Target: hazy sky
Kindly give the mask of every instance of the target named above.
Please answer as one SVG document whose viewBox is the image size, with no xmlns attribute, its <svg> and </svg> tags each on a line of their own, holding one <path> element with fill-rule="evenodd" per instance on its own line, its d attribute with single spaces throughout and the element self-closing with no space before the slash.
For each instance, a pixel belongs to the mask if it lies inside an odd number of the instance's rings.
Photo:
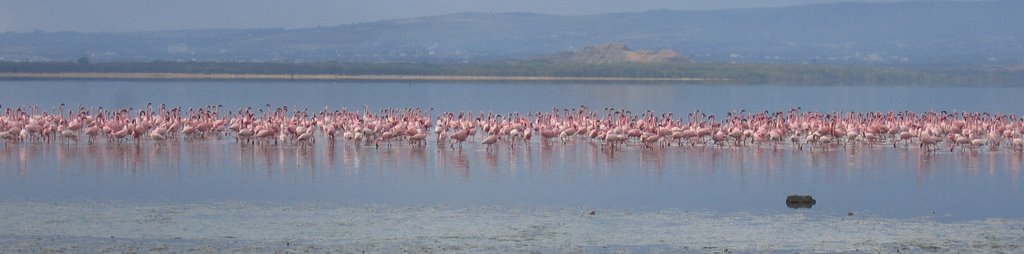
<svg viewBox="0 0 1024 254">
<path fill-rule="evenodd" d="M 574 15 L 617 12 L 635 12 L 655 9 L 700 10 L 795 5 L 838 2 L 894 2 L 899 0 L 635 0 L 631 1 L 621 0 L 0 0 L 0 31 L 32 31 L 36 29 L 46 31 L 119 31 L 162 30 L 208 28 L 295 28 L 338 25 L 398 18 L 438 15 L 459 12 L 527 12 Z"/>
</svg>

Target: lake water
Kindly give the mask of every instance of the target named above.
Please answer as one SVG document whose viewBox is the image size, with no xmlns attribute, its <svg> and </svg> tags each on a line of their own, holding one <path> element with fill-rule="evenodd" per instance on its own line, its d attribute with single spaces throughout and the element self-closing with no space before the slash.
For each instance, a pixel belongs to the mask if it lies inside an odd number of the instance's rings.
<svg viewBox="0 0 1024 254">
<path fill-rule="evenodd" d="M 863 147 L 823 151 L 763 148 L 670 147 L 662 150 L 628 149 L 611 152 L 587 141 L 544 143 L 535 141 L 527 146 L 487 148 L 469 143 L 463 150 L 399 145 L 387 149 L 339 143 L 333 147 L 321 141 L 311 147 L 238 145 L 230 138 L 213 142 L 169 142 L 156 147 L 152 144 L 5 144 L 0 150 L 0 198 L 7 200 L 118 200 L 130 202 L 322 202 L 334 204 L 453 205 L 519 205 L 553 207 L 577 207 L 802 213 L 807 212 L 842 215 L 852 212 L 899 218 L 925 216 L 952 221 L 983 218 L 1024 218 L 1024 193 L 1020 181 L 1024 154 L 1008 149 L 927 153 L 916 147 Z M 797 107 L 819 111 L 973 111 L 1022 114 L 1024 88 L 948 86 L 828 86 L 554 83 L 310 82 L 248 81 L 64 81 L 0 80 L 0 104 L 4 108 L 35 104 L 48 111 L 60 104 L 113 108 L 142 107 L 149 103 L 188 107 L 224 104 L 226 109 L 285 105 L 297 108 L 318 109 L 408 107 L 433 108 L 435 113 L 443 111 L 524 112 L 581 106 L 625 108 L 629 110 L 684 113 L 696 110 L 721 114 L 730 111 L 782 111 Z M 812 194 L 819 201 L 812 209 L 791 210 L 783 202 L 789 194 Z"/>
</svg>

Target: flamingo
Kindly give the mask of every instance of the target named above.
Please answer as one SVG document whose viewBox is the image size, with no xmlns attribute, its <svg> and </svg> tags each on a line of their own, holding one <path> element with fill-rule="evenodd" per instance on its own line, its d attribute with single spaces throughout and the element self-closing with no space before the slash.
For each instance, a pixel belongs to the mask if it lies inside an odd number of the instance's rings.
<svg viewBox="0 0 1024 254">
<path fill-rule="evenodd" d="M 488 150 L 499 144 L 514 146 L 521 141 L 528 145 L 537 133 L 545 141 L 558 137 L 563 143 L 583 139 L 612 148 L 635 145 L 653 149 L 688 142 L 692 145 L 705 144 L 710 140 L 717 147 L 736 147 L 759 146 L 764 143 L 800 149 L 805 145 L 829 148 L 840 142 L 845 148 L 860 143 L 873 145 L 882 143 L 896 147 L 902 142 L 905 148 L 914 143 L 928 152 L 935 152 L 941 143 L 946 142 L 952 152 L 957 147 L 996 150 L 1002 146 L 1023 151 L 1024 121 L 1013 115 L 980 113 L 914 112 L 821 112 L 803 111 L 798 108 L 783 112 L 729 112 L 723 120 L 715 120 L 715 116 L 696 111 L 683 118 L 673 118 L 672 113 L 657 114 L 651 111 L 636 114 L 624 109 L 607 108 L 604 112 L 591 111 L 584 106 L 572 109 L 553 109 L 549 112 L 537 112 L 504 114 L 463 112 L 427 113 L 417 108 L 386 108 L 378 112 L 341 110 L 312 112 L 307 109 L 293 110 L 286 107 L 258 109 L 242 108 L 220 117 L 219 106 L 215 105 L 185 110 L 161 105 L 157 109 L 149 104 L 143 109 L 66 109 L 62 106 L 52 112 L 41 112 L 33 105 L 30 111 L 11 109 L 0 115 L 0 138 L 8 143 L 25 142 L 77 141 L 82 135 L 87 136 L 91 145 L 101 136 L 109 142 L 159 142 L 178 139 L 180 135 L 190 142 L 223 137 L 225 130 L 239 142 L 267 145 L 300 141 L 304 147 L 313 143 L 319 137 L 326 137 L 332 145 L 338 133 L 343 141 L 367 144 L 385 142 L 390 149 L 393 140 L 405 140 L 411 145 L 426 145 L 427 140 L 433 138 L 439 146 L 446 144 L 453 148 L 457 142 L 461 149 L 465 141 L 475 139 L 477 131 L 482 132 L 480 144 L 486 145 Z"/>
<path fill-rule="evenodd" d="M 496 134 L 491 134 L 481 141 L 481 144 L 486 145 L 486 147 L 489 151 L 491 147 L 491 146 L 496 143 L 498 139 Z"/>
<path fill-rule="evenodd" d="M 461 129 L 450 136 L 451 139 L 458 143 L 460 148 L 462 147 L 462 143 L 469 137 L 469 130 L 465 129 Z"/>
</svg>

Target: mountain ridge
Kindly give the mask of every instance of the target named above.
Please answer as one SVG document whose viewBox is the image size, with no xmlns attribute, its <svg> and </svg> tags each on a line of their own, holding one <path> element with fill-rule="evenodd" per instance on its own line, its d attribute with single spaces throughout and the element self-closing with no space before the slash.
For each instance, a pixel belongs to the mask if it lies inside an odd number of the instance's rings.
<svg viewBox="0 0 1024 254">
<path fill-rule="evenodd" d="M 742 62 L 905 64 L 986 64 L 1011 65 L 1024 63 L 1024 28 L 1023 1 L 994 1 L 990 2 L 938 2 L 844 3 L 783 7 L 698 11 L 654 10 L 636 13 L 620 13 L 567 16 L 530 13 L 487 13 L 473 12 L 302 29 L 216 29 L 118 33 L 0 33 L 0 61 L 66 61 L 85 56 L 96 61 L 277 61 L 296 62 L 319 61 L 360 62 L 472 62 L 528 59 L 608 42 L 620 42 L 639 48 L 667 49 L 687 53 L 687 57 L 697 61 Z"/>
</svg>

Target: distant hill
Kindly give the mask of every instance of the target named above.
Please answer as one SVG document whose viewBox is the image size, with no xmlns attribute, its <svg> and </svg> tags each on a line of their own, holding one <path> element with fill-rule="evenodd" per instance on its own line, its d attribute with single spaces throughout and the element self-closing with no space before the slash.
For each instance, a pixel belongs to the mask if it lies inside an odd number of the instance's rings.
<svg viewBox="0 0 1024 254">
<path fill-rule="evenodd" d="M 634 51 L 629 49 L 625 44 L 619 43 L 610 43 L 599 45 L 585 47 L 576 51 L 566 52 L 562 52 L 538 58 L 535 60 L 557 63 L 574 63 L 597 64 L 620 63 L 660 63 L 679 62 L 685 63 L 692 62 L 674 50 L 663 50 L 659 51 L 641 50 Z"/>
<path fill-rule="evenodd" d="M 65 61 L 87 56 L 94 62 L 113 61 L 299 61 L 378 62 L 474 62 L 532 58 L 609 42 L 621 42 L 636 48 L 675 50 L 696 61 L 814 63 L 863 63 L 885 65 L 959 65 L 963 64 L 1024 65 L 1024 0 L 953 2 L 931 1 L 891 3 L 844 3 L 789 7 L 699 11 L 654 10 L 645 12 L 574 16 L 545 15 L 526 13 L 466 13 L 305 29 L 247 29 L 197 30 L 120 33 L 88 33 L 52 32 L 0 34 L 0 61 Z"/>
</svg>

